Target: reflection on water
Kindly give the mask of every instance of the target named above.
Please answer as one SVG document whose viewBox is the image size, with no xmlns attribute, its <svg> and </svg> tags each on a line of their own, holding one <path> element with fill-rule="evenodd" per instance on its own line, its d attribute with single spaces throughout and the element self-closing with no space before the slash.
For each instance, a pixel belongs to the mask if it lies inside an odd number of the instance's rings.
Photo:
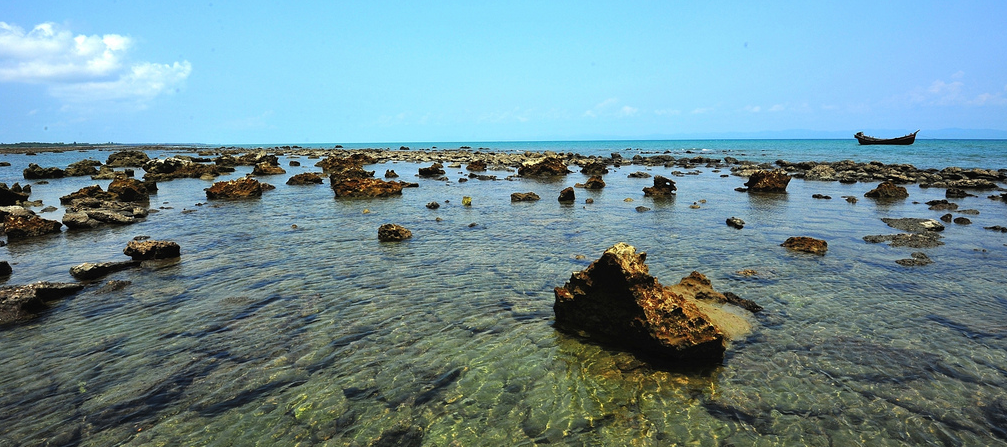
<svg viewBox="0 0 1007 447">
<path fill-rule="evenodd" d="M 877 185 L 792 181 L 786 195 L 750 195 L 733 191 L 745 180 L 711 173 L 677 177 L 678 197 L 662 201 L 642 197 L 652 180 L 626 178 L 640 166 L 624 166 L 605 176 L 607 187 L 599 191 L 576 190 L 577 202 L 564 207 L 555 200 L 562 188 L 587 179 L 577 172 L 560 181 L 458 181 L 460 169 L 447 169 L 450 182 L 415 178 L 419 164 L 393 163 L 368 169 L 394 169 L 406 180 L 421 183 L 400 197 L 375 200 L 336 200 L 328 186 L 286 186 L 285 178 L 313 167 L 286 167 L 289 175 L 261 178 L 278 188 L 252 201 L 207 201 L 202 191 L 211 183 L 193 179 L 162 183 L 150 206 L 163 209 L 137 224 L 12 243 L 0 249 L 0 258 L 15 262 L 11 285 L 41 280 L 70 281 L 69 267 L 80 262 L 120 260 L 127 241 L 138 234 L 179 242 L 183 253 L 179 262 L 152 263 L 99 280 L 34 321 L 1 331 L 0 445 L 298 445 L 671 445 L 1005 445 L 1007 406 L 1002 391 L 1007 383 L 1007 300 L 1001 282 L 1007 270 L 1005 236 L 981 228 L 1002 222 L 1005 205 L 982 198 L 959 199 L 961 206 L 980 210 L 971 226 L 951 225 L 944 233 L 946 246 L 924 250 L 936 263 L 911 269 L 894 264 L 914 250 L 864 242 L 863 235 L 893 233 L 879 217 L 938 217 L 919 202 L 942 198 L 943 191 L 910 188 L 910 200 L 883 206 L 864 199 L 853 205 L 838 197 L 862 194 Z M 704 373 L 656 370 L 633 356 L 557 332 L 552 327 L 552 290 L 620 240 L 647 251 L 651 274 L 671 284 L 695 269 L 709 276 L 717 289 L 731 291 L 765 306 L 753 335 L 732 345 L 724 364 Z M 65 179 L 34 186 L 33 196 L 57 207 L 59 197 L 96 181 Z M 826 256 L 787 252 L 778 244 L 797 235 L 823 238 L 830 244 Z M 377 242 L 377 226 L 396 222 L 412 230 L 414 238 L 395 244 Z M 2 180 L 13 184 L 29 157 L 13 156 Z M 539 202 L 510 203 L 509 193 L 531 191 L 543 197 Z M 64 165 L 87 154 L 50 154 L 52 165 Z M 747 221 L 742 231 L 723 224 L 732 215 Z M 130 281 L 128 285 L 103 287 L 108 280 Z M 650 174 L 671 175 L 667 168 L 650 168 Z M 832 200 L 812 200 L 815 193 L 832 195 Z M 461 206 L 462 196 L 472 196 L 472 207 Z M 432 200 L 442 204 L 436 211 L 423 206 Z"/>
</svg>

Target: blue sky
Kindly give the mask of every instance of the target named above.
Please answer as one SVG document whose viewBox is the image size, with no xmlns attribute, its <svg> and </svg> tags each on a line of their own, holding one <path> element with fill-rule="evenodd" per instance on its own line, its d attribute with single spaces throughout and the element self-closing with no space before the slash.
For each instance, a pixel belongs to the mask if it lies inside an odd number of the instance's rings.
<svg viewBox="0 0 1007 447">
<path fill-rule="evenodd" d="M 106 1 L 64 2 L 6 0 L 0 7 L 0 141 L 249 144 L 430 141 L 698 138 L 753 134 L 844 135 L 859 130 L 906 132 L 914 130 L 961 129 L 967 135 L 983 136 L 982 128 L 1007 132 L 1007 2 L 575 2 L 541 1 L 475 2 L 298 2 L 293 5 L 249 1 L 157 2 Z"/>
</svg>

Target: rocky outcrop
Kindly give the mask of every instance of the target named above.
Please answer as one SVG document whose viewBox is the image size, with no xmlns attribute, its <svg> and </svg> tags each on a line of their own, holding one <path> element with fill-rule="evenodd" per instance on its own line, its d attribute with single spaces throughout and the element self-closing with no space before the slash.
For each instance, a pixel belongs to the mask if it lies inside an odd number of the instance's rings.
<svg viewBox="0 0 1007 447">
<path fill-rule="evenodd" d="M 404 240 L 412 237 L 411 231 L 397 224 L 383 224 L 378 229 L 378 240 L 384 242 L 395 242 Z"/>
<path fill-rule="evenodd" d="M 102 165 L 101 162 L 94 160 L 86 159 L 77 162 L 71 163 L 64 172 L 66 177 L 86 176 L 90 176 L 98 174 L 97 167 Z"/>
<path fill-rule="evenodd" d="M 110 154 L 106 161 L 105 165 L 111 167 L 142 167 L 150 160 L 149 156 L 143 151 L 129 150 L 124 151 L 120 151 Z"/>
<path fill-rule="evenodd" d="M 304 185 L 319 184 L 323 183 L 323 179 L 318 174 L 312 173 L 301 173 L 293 176 L 287 180 L 286 185 Z"/>
<path fill-rule="evenodd" d="M 752 173 L 745 185 L 750 193 L 785 193 L 791 178 L 784 170 L 775 170 L 771 171 L 763 170 Z"/>
<path fill-rule="evenodd" d="M 445 175 L 445 172 L 441 163 L 434 163 L 429 167 L 423 168 L 419 168 L 418 173 L 419 177 L 439 177 Z"/>
<path fill-rule="evenodd" d="M 485 161 L 479 160 L 474 160 L 469 162 L 465 169 L 472 172 L 481 172 L 486 171 L 487 165 Z"/>
<path fill-rule="evenodd" d="M 863 237 L 866 243 L 874 243 L 889 242 L 889 246 L 896 247 L 927 248 L 932 248 L 940 246 L 945 244 L 941 240 L 943 237 L 936 233 L 929 232 L 927 233 L 905 233 L 885 235 L 871 235 Z"/>
<path fill-rule="evenodd" d="M 369 178 L 356 178 L 340 179 L 334 174 L 330 176 L 330 183 L 336 197 L 384 197 L 397 195 L 401 195 L 404 184 L 396 181 L 384 181 L 379 179 Z"/>
<path fill-rule="evenodd" d="M 617 346 L 653 359 L 680 366 L 721 362 L 728 338 L 726 320 L 716 322 L 700 307 L 711 308 L 699 302 L 701 295 L 716 296 L 707 280 L 703 286 L 699 281 L 666 288 L 650 274 L 645 262 L 646 254 L 636 252 L 635 248 L 625 243 L 618 243 L 605 251 L 603 255 L 584 270 L 573 273 L 566 285 L 554 289 L 556 328 L 582 335 L 603 343 Z"/>
<path fill-rule="evenodd" d="M 267 175 L 277 175 L 284 174 L 287 172 L 277 164 L 271 164 L 266 161 L 257 164 L 253 167 L 252 175 L 260 176 Z"/>
<path fill-rule="evenodd" d="M 27 285 L 0 287 L 0 326 L 27 320 L 48 308 L 47 303 L 54 300 L 76 293 L 83 288 L 83 284 L 69 283 L 61 283 L 40 282 Z"/>
<path fill-rule="evenodd" d="M 205 189 L 206 195 L 208 199 L 233 199 L 256 198 L 261 197 L 263 189 L 262 185 L 259 181 L 249 177 L 244 177 L 237 179 L 228 181 L 216 182 L 209 188 Z"/>
<path fill-rule="evenodd" d="M 6 233 L 8 240 L 22 239 L 40 236 L 48 234 L 56 234 L 61 232 L 62 225 L 60 222 L 46 219 L 33 215 L 29 216 L 13 215 L 7 215 L 3 221 L 2 233 Z"/>
<path fill-rule="evenodd" d="M 232 172 L 234 168 L 224 168 L 219 166 L 202 164 L 191 160 L 178 157 L 170 157 L 165 159 L 154 159 L 149 161 L 142 166 L 145 171 L 144 179 L 151 181 L 165 181 L 177 178 L 212 178 L 220 175 L 226 172 Z"/>
<path fill-rule="evenodd" d="M 865 197 L 883 200 L 894 200 L 903 199 L 909 197 L 908 192 L 905 187 L 899 186 L 890 181 L 887 181 L 882 183 L 876 188 L 864 194 Z"/>
<path fill-rule="evenodd" d="M 23 175 L 25 179 L 52 179 L 65 177 L 65 172 L 63 169 L 56 167 L 43 168 L 32 162 L 28 167 L 23 170 Z"/>
<path fill-rule="evenodd" d="M 573 202 L 576 200 L 575 196 L 575 192 L 572 187 L 568 187 L 560 191 L 558 199 L 559 202 Z"/>
<path fill-rule="evenodd" d="M 529 192 L 525 193 L 512 193 L 510 197 L 511 202 L 535 201 L 540 200 L 540 196 L 533 192 Z"/>
<path fill-rule="evenodd" d="M 62 220 L 63 224 L 72 229 L 95 228 L 104 223 L 115 224 L 132 224 L 148 215 L 147 204 L 149 200 L 148 189 L 157 185 L 143 183 L 132 178 L 120 177 L 109 184 L 109 191 L 102 190 L 100 186 L 94 185 L 82 188 L 75 192 L 60 198 L 62 204 L 67 205 L 66 212 Z"/>
<path fill-rule="evenodd" d="M 176 243 L 171 241 L 149 240 L 138 241 L 134 240 L 128 242 L 127 246 L 124 250 L 123 253 L 135 261 L 141 260 L 162 259 L 167 259 L 180 257 L 180 246 Z"/>
<path fill-rule="evenodd" d="M 115 195 L 116 201 L 127 202 L 139 202 L 144 203 L 149 202 L 149 191 L 152 185 L 132 178 L 121 177 L 113 180 L 107 188 L 108 192 Z M 152 187 L 156 192 L 156 183 Z"/>
<path fill-rule="evenodd" d="M 27 194 L 22 191 L 15 191 L 10 188 L 8 188 L 6 184 L 0 183 L 0 206 L 14 206 L 21 202 L 25 201 L 29 198 L 29 194 Z"/>
<path fill-rule="evenodd" d="M 644 195 L 647 197 L 669 197 L 675 195 L 677 187 L 674 181 L 663 176 L 658 175 L 653 178 L 653 186 L 643 188 Z"/>
<path fill-rule="evenodd" d="M 571 173 L 563 159 L 556 157 L 547 157 L 537 161 L 531 161 L 523 163 L 518 170 L 518 175 L 523 177 L 532 176 L 550 176 L 565 175 Z"/>
<path fill-rule="evenodd" d="M 128 269 L 139 265 L 139 261 L 123 261 L 119 262 L 84 263 L 71 267 L 70 273 L 75 279 L 82 280 L 92 280 L 100 278 L 109 274 Z"/>
<path fill-rule="evenodd" d="M 913 218 L 881 218 L 881 220 L 889 226 L 903 231 L 915 233 L 934 232 L 943 231 L 946 227 L 935 219 Z"/>
<path fill-rule="evenodd" d="M 587 180 L 584 185 L 584 189 L 593 189 L 591 190 L 603 189 L 606 185 L 606 184 L 600 175 L 594 175 Z"/>
<path fill-rule="evenodd" d="M 835 169 L 829 165 L 821 164 L 822 165 L 817 165 L 808 170 L 804 177 L 805 180 L 828 181 L 833 181 L 837 179 L 837 177 Z"/>
<path fill-rule="evenodd" d="M 789 237 L 781 246 L 790 250 L 822 255 L 826 253 L 828 245 L 826 241 L 804 236 Z"/>
<path fill-rule="evenodd" d="M 342 157 L 331 155 L 317 162 L 314 166 L 322 168 L 324 174 L 338 174 L 343 178 L 367 178 L 373 176 L 373 171 L 363 171 L 362 166 L 366 164 L 373 164 L 376 160 L 369 156 L 362 154 L 353 154 L 346 157 Z"/>
<path fill-rule="evenodd" d="M 610 173 L 605 163 L 597 161 L 593 161 L 586 164 L 582 167 L 580 173 L 591 176 L 599 176 Z"/>
</svg>

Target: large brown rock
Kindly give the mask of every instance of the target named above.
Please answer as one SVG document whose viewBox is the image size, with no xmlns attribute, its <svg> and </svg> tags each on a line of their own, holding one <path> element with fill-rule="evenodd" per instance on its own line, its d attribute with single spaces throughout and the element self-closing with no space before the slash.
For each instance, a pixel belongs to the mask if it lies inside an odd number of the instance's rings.
<svg viewBox="0 0 1007 447">
<path fill-rule="evenodd" d="M 230 199 L 253 198 L 261 197 L 263 189 L 262 184 L 257 180 L 247 177 L 243 177 L 235 180 L 216 182 L 209 188 L 205 189 L 206 194 L 208 199 Z"/>
<path fill-rule="evenodd" d="M 330 183 L 336 197 L 384 197 L 402 194 L 403 183 L 394 181 L 390 182 L 378 179 L 370 178 L 358 178 L 340 179 L 335 175 L 330 175 Z"/>
<path fill-rule="evenodd" d="M 0 206 L 10 206 L 15 205 L 19 202 L 22 202 L 28 199 L 29 195 L 22 192 L 13 191 L 4 184 L 0 184 Z"/>
<path fill-rule="evenodd" d="M 180 247 L 177 243 L 169 241 L 151 240 L 138 241 L 134 240 L 128 242 L 127 246 L 124 250 L 123 253 L 135 260 L 166 259 L 180 257 Z"/>
<path fill-rule="evenodd" d="M 603 179 L 600 175 L 594 175 L 587 180 L 584 185 L 584 189 L 603 189 L 606 185 Z"/>
<path fill-rule="evenodd" d="M 28 167 L 23 170 L 23 175 L 25 179 L 52 179 L 65 177 L 65 172 L 62 168 L 53 167 L 43 168 L 32 162 Z"/>
<path fill-rule="evenodd" d="M 721 361 L 726 350 L 727 334 L 701 308 L 695 298 L 711 292 L 691 286 L 665 287 L 652 276 L 644 262 L 646 253 L 637 254 L 635 248 L 625 243 L 618 243 L 604 252 L 602 256 L 583 271 L 575 272 L 564 286 L 554 288 L 556 328 L 587 336 L 603 343 L 610 344 L 657 359 L 681 365 L 695 362 L 712 363 Z"/>
<path fill-rule="evenodd" d="M 144 151 L 128 150 L 111 153 L 107 159 L 105 165 L 112 167 L 141 167 L 151 159 L 149 157 Z"/>
<path fill-rule="evenodd" d="M 171 157 L 164 159 L 154 159 L 149 161 L 142 166 L 145 171 L 144 179 L 152 181 L 163 181 L 178 178 L 189 178 L 214 177 L 219 175 L 224 172 L 234 171 L 232 167 L 226 169 L 216 165 L 206 165 L 187 159 L 175 157 Z"/>
<path fill-rule="evenodd" d="M 303 173 L 297 174 L 288 179 L 286 183 L 288 185 L 303 185 L 320 184 L 324 181 L 318 174 L 309 172 L 307 173 Z"/>
<path fill-rule="evenodd" d="M 656 197 L 668 197 L 674 195 L 677 188 L 674 181 L 663 176 L 658 175 L 654 177 L 653 182 L 654 182 L 652 187 L 644 187 L 643 190 L 645 196 Z"/>
<path fill-rule="evenodd" d="M 107 188 L 108 192 L 116 195 L 118 201 L 131 202 L 148 202 L 149 198 L 148 187 L 145 183 L 133 178 L 120 177 L 112 181 Z"/>
<path fill-rule="evenodd" d="M 529 192 L 525 193 L 512 193 L 510 197 L 512 202 L 533 201 L 540 200 L 540 196 L 533 192 Z"/>
<path fill-rule="evenodd" d="M 9 215 L 4 218 L 2 231 L 6 233 L 9 240 L 29 238 L 49 234 L 60 233 L 62 226 L 61 222 L 46 219 L 33 215 L 28 217 L 24 216 Z"/>
<path fill-rule="evenodd" d="M 283 168 L 276 164 L 271 164 L 267 161 L 263 161 L 255 165 L 252 172 L 252 175 L 276 175 L 285 174 L 286 172 Z"/>
<path fill-rule="evenodd" d="M 782 246 L 790 250 L 822 255 L 826 253 L 828 245 L 826 241 L 804 236 L 789 237 L 781 246 Z"/>
<path fill-rule="evenodd" d="M 528 162 L 519 167 L 518 172 L 518 176 L 548 176 L 565 175 L 571 172 L 567 167 L 566 163 L 562 159 L 554 157 L 548 157 L 536 162 Z"/>
<path fill-rule="evenodd" d="M 412 237 L 411 231 L 397 224 L 383 224 L 378 229 L 378 239 L 383 242 L 395 242 L 404 240 Z"/>
<path fill-rule="evenodd" d="M 47 308 L 47 302 L 78 292 L 83 288 L 83 284 L 71 283 L 59 283 L 40 282 L 27 285 L 0 287 L 0 326 L 29 319 Z"/>
<path fill-rule="evenodd" d="M 909 197 L 908 191 L 905 187 L 899 186 L 890 181 L 885 181 L 876 188 L 864 194 L 865 197 L 885 200 L 890 200 L 903 199 Z"/>
<path fill-rule="evenodd" d="M 347 157 L 331 156 L 325 158 L 316 163 L 315 166 L 322 168 L 323 172 L 328 174 L 341 173 L 345 173 L 341 176 L 348 178 L 363 178 L 373 176 L 373 171 L 363 171 L 362 166 L 366 164 L 371 164 L 375 163 L 375 158 L 363 154 L 354 154 Z M 365 175 L 362 174 L 369 173 Z"/>
<path fill-rule="evenodd" d="M 71 163 L 64 172 L 66 177 L 85 176 L 90 176 L 98 174 L 97 166 L 101 166 L 101 162 L 90 159 L 86 159 L 77 162 Z"/>
<path fill-rule="evenodd" d="M 575 201 L 575 192 L 572 187 L 568 187 L 562 190 L 561 190 L 557 200 L 560 202 L 571 202 Z"/>
<path fill-rule="evenodd" d="M 753 173 L 745 184 L 748 188 L 748 192 L 785 193 L 791 178 L 784 170 L 772 170 L 774 171 L 761 170 Z"/>
<path fill-rule="evenodd" d="M 445 175 L 445 171 L 442 169 L 443 165 L 439 163 L 434 163 L 429 167 L 423 168 L 419 168 L 418 173 L 419 177 L 437 177 Z"/>
</svg>

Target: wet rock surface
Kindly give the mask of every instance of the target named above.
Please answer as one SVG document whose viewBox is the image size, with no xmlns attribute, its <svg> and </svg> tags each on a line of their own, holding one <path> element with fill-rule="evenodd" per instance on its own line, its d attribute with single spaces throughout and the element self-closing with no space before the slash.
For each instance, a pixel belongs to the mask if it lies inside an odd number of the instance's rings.
<svg viewBox="0 0 1007 447">
<path fill-rule="evenodd" d="M 575 196 L 575 192 L 572 187 L 568 187 L 561 190 L 561 191 L 558 197 L 558 202 L 573 202 L 576 200 Z"/>
<path fill-rule="evenodd" d="M 752 174 L 744 185 L 748 188 L 748 192 L 753 193 L 785 193 L 791 178 L 784 170 L 774 170 L 772 171 L 757 171 Z"/>
<path fill-rule="evenodd" d="M 243 177 L 235 180 L 216 182 L 209 188 L 204 190 L 208 199 L 232 199 L 255 198 L 261 197 L 263 190 L 262 184 L 257 180 L 247 177 Z"/>
<path fill-rule="evenodd" d="M 383 224 L 378 229 L 378 240 L 384 242 L 398 242 L 412 237 L 411 231 L 400 225 L 396 224 Z"/>
<path fill-rule="evenodd" d="M 48 167 L 44 168 L 34 163 L 30 163 L 28 167 L 23 170 L 23 177 L 26 179 L 51 179 L 62 178 L 66 176 L 63 169 L 56 167 Z"/>
<path fill-rule="evenodd" d="M 75 279 L 82 280 L 91 280 L 100 278 L 109 274 L 135 267 L 140 265 L 139 261 L 122 261 L 120 262 L 86 263 L 79 264 L 70 268 L 70 273 Z"/>
<path fill-rule="evenodd" d="M 606 185 L 606 184 L 600 175 L 594 175 L 587 180 L 584 184 L 584 189 L 590 189 L 594 190 L 603 189 Z"/>
<path fill-rule="evenodd" d="M 60 298 L 74 294 L 82 289 L 83 285 L 75 283 L 61 283 L 40 282 L 32 284 L 16 286 L 6 286 L 0 287 L 0 326 L 27 320 L 48 308 L 47 303 Z"/>
<path fill-rule="evenodd" d="M 330 176 L 330 183 L 336 197 L 385 197 L 397 195 L 401 195 L 403 187 L 408 185 L 401 182 L 393 181 L 384 181 L 379 179 L 369 178 L 340 178 L 334 174 Z"/>
<path fill-rule="evenodd" d="M 804 236 L 789 237 L 781 246 L 790 250 L 815 254 L 820 255 L 824 255 L 827 251 L 828 245 L 826 241 Z"/>
<path fill-rule="evenodd" d="M 744 227 L 745 223 L 742 219 L 735 217 L 731 217 L 726 220 L 726 224 L 732 228 L 741 229 Z"/>
<path fill-rule="evenodd" d="M 933 232 L 943 231 L 946 227 L 935 219 L 915 218 L 880 218 L 884 223 L 893 228 L 908 232 L 916 233 Z"/>
<path fill-rule="evenodd" d="M 109 155 L 105 163 L 106 166 L 113 167 L 143 167 L 150 159 L 146 152 L 134 150 L 127 150 L 115 152 Z"/>
<path fill-rule="evenodd" d="M 882 183 L 877 187 L 865 193 L 865 197 L 883 200 L 894 200 L 903 199 L 909 197 L 908 191 L 905 187 L 899 186 L 890 181 L 887 181 Z"/>
<path fill-rule="evenodd" d="M 889 246 L 896 247 L 927 248 L 934 248 L 945 244 L 941 241 L 942 237 L 940 234 L 932 232 L 925 233 L 905 233 L 885 235 L 870 235 L 863 238 L 867 243 L 874 243 L 889 242 Z"/>
<path fill-rule="evenodd" d="M 202 164 L 191 160 L 178 157 L 171 157 L 164 159 L 153 159 L 145 163 L 142 167 L 145 170 L 144 179 L 152 181 L 165 181 L 177 178 L 212 178 L 227 172 L 233 172 L 233 168 L 224 168 L 220 166 Z"/>
<path fill-rule="evenodd" d="M 658 175 L 653 177 L 653 186 L 643 188 L 644 196 L 655 197 L 668 197 L 673 195 L 676 193 L 677 187 L 674 181 L 666 177 Z"/>
<path fill-rule="evenodd" d="M 910 258 L 897 260 L 895 262 L 900 265 L 905 266 L 923 266 L 931 264 L 933 262 L 925 253 L 921 252 L 912 252 Z"/>
<path fill-rule="evenodd" d="M 529 192 L 525 193 L 511 193 L 510 198 L 511 202 L 534 201 L 540 200 L 540 196 L 533 192 Z"/>
<path fill-rule="evenodd" d="M 571 172 L 567 167 L 566 163 L 563 159 L 556 157 L 547 157 L 541 160 L 525 162 L 518 170 L 518 175 L 523 177 L 530 176 L 552 176 L 565 175 Z"/>
<path fill-rule="evenodd" d="M 60 233 L 63 225 L 60 222 L 42 218 L 35 215 L 26 216 L 9 214 L 2 220 L 2 232 L 7 234 L 8 240 L 14 240 L 30 238 L 51 234 L 56 234 Z"/>
<path fill-rule="evenodd" d="M 301 173 L 293 176 L 288 179 L 286 183 L 288 185 L 302 185 L 323 184 L 323 178 L 317 174 L 313 173 Z"/>
<path fill-rule="evenodd" d="M 133 240 L 129 241 L 123 253 L 135 261 L 141 260 L 162 259 L 180 258 L 180 245 L 172 241 L 152 240 Z"/>
</svg>

